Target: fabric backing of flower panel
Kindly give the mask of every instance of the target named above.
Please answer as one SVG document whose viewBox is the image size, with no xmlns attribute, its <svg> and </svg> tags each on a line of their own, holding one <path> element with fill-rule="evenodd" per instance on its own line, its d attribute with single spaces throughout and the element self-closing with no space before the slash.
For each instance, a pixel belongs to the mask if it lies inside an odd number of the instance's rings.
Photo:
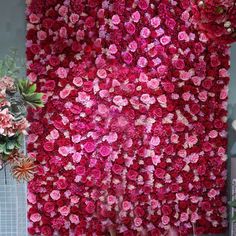
<svg viewBox="0 0 236 236">
<path fill-rule="evenodd" d="M 227 228 L 226 191 L 227 101 L 229 58 L 229 30 L 225 31 L 226 37 L 218 33 L 215 38 L 210 36 L 208 32 L 195 23 L 198 15 L 194 3 L 187 0 L 64 0 L 33 0 L 28 2 L 27 11 L 27 72 L 31 81 L 36 82 L 40 91 L 44 93 L 45 107 L 29 113 L 29 118 L 32 123 L 28 140 L 28 154 L 36 159 L 37 173 L 28 186 L 28 202 L 29 234 L 34 235 L 52 236 L 55 232 L 62 236 L 95 235 L 99 236 L 106 235 L 111 227 L 116 230 L 117 235 L 131 236 L 140 234 L 153 236 L 164 235 L 171 229 L 176 230 L 179 235 L 224 233 Z"/>
</svg>

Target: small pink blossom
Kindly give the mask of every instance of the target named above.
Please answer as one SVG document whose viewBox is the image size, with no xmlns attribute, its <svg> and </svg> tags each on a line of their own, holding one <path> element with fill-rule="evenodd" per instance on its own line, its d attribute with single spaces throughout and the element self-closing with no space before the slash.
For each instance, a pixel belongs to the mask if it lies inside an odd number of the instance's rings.
<svg viewBox="0 0 236 236">
<path fill-rule="evenodd" d="M 161 217 L 162 224 L 165 225 L 169 224 L 170 220 L 170 218 L 169 217 L 164 215 L 164 216 Z"/>
<path fill-rule="evenodd" d="M 143 27 L 140 33 L 140 36 L 143 38 L 148 38 L 150 36 L 151 32 L 147 27 Z"/>
<path fill-rule="evenodd" d="M 131 18 L 135 23 L 139 22 L 140 18 L 140 13 L 137 11 L 135 11 L 131 16 Z"/>
<path fill-rule="evenodd" d="M 84 144 L 84 148 L 87 153 L 92 153 L 95 149 L 95 143 L 91 141 L 89 141 Z"/>
<path fill-rule="evenodd" d="M 66 6 L 62 5 L 59 9 L 58 11 L 61 16 L 65 17 L 66 16 L 68 12 L 68 8 Z"/>
<path fill-rule="evenodd" d="M 207 193 L 209 194 L 207 194 L 209 198 L 214 198 L 218 195 L 218 191 L 214 190 L 216 189 L 212 189 Z"/>
<path fill-rule="evenodd" d="M 189 217 L 190 216 L 186 213 L 185 212 L 181 213 L 180 217 L 180 221 L 183 222 L 184 222 L 188 221 Z"/>
<path fill-rule="evenodd" d="M 54 190 L 50 193 L 50 197 L 54 200 L 59 200 L 61 196 L 59 191 L 58 190 Z"/>
<path fill-rule="evenodd" d="M 80 221 L 78 216 L 74 214 L 71 214 L 69 217 L 70 222 L 73 224 L 77 225 Z"/>
<path fill-rule="evenodd" d="M 159 17 L 153 17 L 150 22 L 153 27 L 156 28 L 159 26 L 160 26 L 161 20 Z"/>
<path fill-rule="evenodd" d="M 30 220 L 33 222 L 39 222 L 41 219 L 41 215 L 39 213 L 35 213 L 30 216 Z"/>
<path fill-rule="evenodd" d="M 128 211 L 131 207 L 131 203 L 128 201 L 124 201 L 122 204 L 122 208 L 124 211 Z"/>
<path fill-rule="evenodd" d="M 79 18 L 79 15 L 74 13 L 73 12 L 70 16 L 70 20 L 72 24 L 76 24 L 74 23 L 78 22 Z"/>
<path fill-rule="evenodd" d="M 111 152 L 111 148 L 108 146 L 104 145 L 99 148 L 99 153 L 104 157 L 109 156 Z"/>
<path fill-rule="evenodd" d="M 144 57 L 139 57 L 137 64 L 138 66 L 142 68 L 146 67 L 148 62 L 146 58 Z"/>
<path fill-rule="evenodd" d="M 137 42 L 135 41 L 133 41 L 129 43 L 129 47 L 128 45 L 130 51 L 135 52 L 137 49 Z"/>
<path fill-rule="evenodd" d="M 107 77 L 107 73 L 105 69 L 98 69 L 97 74 L 98 77 L 102 79 L 105 79 Z"/>
<path fill-rule="evenodd" d="M 178 33 L 178 40 L 188 42 L 189 41 L 189 37 L 187 33 L 184 31 L 182 31 Z"/>
<path fill-rule="evenodd" d="M 70 149 L 66 146 L 61 146 L 63 147 L 59 147 L 58 152 L 63 156 L 68 156 L 69 152 L 70 154 Z"/>
<path fill-rule="evenodd" d="M 116 197 L 113 195 L 109 195 L 107 198 L 108 204 L 110 205 L 114 205 L 112 204 L 116 203 Z"/>
<path fill-rule="evenodd" d="M 47 37 L 47 33 L 44 31 L 41 30 L 37 32 L 37 38 L 42 41 L 46 39 Z"/>
<path fill-rule="evenodd" d="M 64 216 L 68 216 L 70 212 L 70 208 L 67 206 L 63 206 L 64 207 L 60 207 L 58 210 L 60 214 Z"/>
<path fill-rule="evenodd" d="M 142 219 L 140 217 L 136 217 L 134 220 L 134 224 L 137 228 L 138 227 L 142 225 Z"/>
<path fill-rule="evenodd" d="M 111 44 L 109 47 L 109 50 L 110 54 L 116 54 L 118 50 L 116 45 L 115 44 Z"/>
<path fill-rule="evenodd" d="M 113 15 L 112 18 L 112 22 L 114 25 L 118 25 L 120 23 L 120 19 L 119 15 Z"/>
<path fill-rule="evenodd" d="M 63 68 L 64 67 L 59 67 L 57 70 L 57 76 L 58 74 L 59 78 L 63 78 L 62 79 L 67 77 L 68 73 L 67 69 Z"/>
<path fill-rule="evenodd" d="M 166 45 L 170 43 L 171 41 L 171 37 L 169 36 L 162 36 L 160 40 L 161 44 L 165 46 Z"/>
</svg>

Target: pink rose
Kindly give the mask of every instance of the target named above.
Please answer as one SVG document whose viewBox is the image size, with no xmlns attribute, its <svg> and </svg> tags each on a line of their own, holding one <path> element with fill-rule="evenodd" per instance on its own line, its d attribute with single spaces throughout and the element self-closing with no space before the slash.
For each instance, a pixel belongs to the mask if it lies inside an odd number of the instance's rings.
<svg viewBox="0 0 236 236">
<path fill-rule="evenodd" d="M 182 31 L 178 33 L 178 39 L 179 41 L 183 41 L 188 42 L 189 41 L 189 37 L 185 31 Z"/>
<path fill-rule="evenodd" d="M 105 69 L 98 69 L 97 74 L 98 77 L 102 79 L 105 79 L 107 77 L 107 73 Z"/>
<path fill-rule="evenodd" d="M 120 19 L 119 15 L 113 15 L 112 18 L 112 22 L 114 25 L 118 25 L 120 23 Z"/>
<path fill-rule="evenodd" d="M 150 0 L 139 0 L 138 3 L 139 8 L 142 10 L 148 10 L 146 9 L 150 6 L 149 5 Z"/>
<path fill-rule="evenodd" d="M 58 11 L 61 16 L 65 17 L 66 16 L 68 12 L 68 8 L 66 6 L 62 5 L 59 9 Z"/>
<path fill-rule="evenodd" d="M 137 49 L 137 42 L 135 41 L 131 41 L 133 42 L 130 42 L 128 46 L 130 51 L 133 52 L 135 52 Z"/>
<path fill-rule="evenodd" d="M 63 216 L 68 216 L 70 212 L 70 208 L 68 206 L 64 206 L 62 207 L 61 207 L 58 209 L 59 213 Z"/>
<path fill-rule="evenodd" d="M 207 92 L 205 91 L 203 91 L 199 93 L 198 97 L 200 101 L 205 102 L 207 100 L 208 96 Z"/>
<path fill-rule="evenodd" d="M 156 209 L 156 208 L 160 206 L 158 205 L 160 205 L 158 201 L 154 199 L 151 199 L 151 207 L 152 209 Z"/>
<path fill-rule="evenodd" d="M 59 191 L 58 190 L 54 190 L 50 193 L 50 197 L 54 200 L 59 200 L 61 196 Z"/>
<path fill-rule="evenodd" d="M 89 200 L 86 204 L 86 208 L 85 209 L 89 214 L 93 214 L 95 211 L 95 206 L 94 202 L 90 201 Z"/>
<path fill-rule="evenodd" d="M 76 24 L 74 23 L 78 22 L 79 18 L 79 15 L 74 13 L 73 12 L 70 16 L 70 20 L 72 24 Z"/>
<path fill-rule="evenodd" d="M 161 44 L 164 46 L 170 43 L 171 41 L 171 37 L 169 36 L 162 36 L 160 40 Z"/>
<path fill-rule="evenodd" d="M 69 219 L 72 224 L 76 224 L 77 225 L 80 221 L 78 216 L 74 214 L 71 214 L 69 217 Z"/>
<path fill-rule="evenodd" d="M 156 136 L 157 137 L 153 136 L 150 141 L 150 145 L 154 146 L 158 146 L 160 143 L 160 138 Z"/>
<path fill-rule="evenodd" d="M 44 143 L 43 146 L 44 150 L 50 152 L 54 150 L 54 141 L 48 141 Z"/>
<path fill-rule="evenodd" d="M 128 52 L 124 52 L 123 54 L 122 52 L 122 57 L 125 63 L 130 64 L 132 63 L 133 59 L 133 58 L 132 54 Z"/>
<path fill-rule="evenodd" d="M 109 205 L 114 205 L 112 204 L 116 203 L 116 197 L 112 195 L 109 195 L 107 198 L 107 199 Z"/>
<path fill-rule="evenodd" d="M 57 189 L 62 190 L 67 188 L 68 184 L 66 180 L 64 179 L 59 179 L 56 183 Z"/>
<path fill-rule="evenodd" d="M 214 189 L 211 189 L 208 193 L 208 197 L 210 198 L 214 198 L 220 193 Z"/>
<path fill-rule="evenodd" d="M 44 31 L 41 30 L 37 32 L 37 38 L 42 41 L 43 39 L 44 41 L 47 37 L 47 33 Z"/>
<path fill-rule="evenodd" d="M 184 212 L 182 213 L 181 213 L 180 217 L 180 221 L 183 222 L 188 221 L 189 217 L 190 216 L 186 213 Z"/>
<path fill-rule="evenodd" d="M 39 213 L 35 213 L 31 215 L 30 216 L 30 220 L 35 223 L 35 222 L 39 222 L 41 219 L 41 215 Z"/>
<path fill-rule="evenodd" d="M 39 23 L 40 19 L 37 15 L 32 13 L 32 14 L 29 15 L 29 19 L 30 23 L 34 24 Z"/>
<path fill-rule="evenodd" d="M 147 66 L 148 61 L 147 60 L 145 57 L 139 57 L 137 64 L 138 66 L 142 68 Z"/>
<path fill-rule="evenodd" d="M 176 199 L 180 201 L 184 201 L 186 198 L 185 194 L 183 193 L 176 193 Z"/>
<path fill-rule="evenodd" d="M 161 20 L 159 17 L 155 17 L 153 18 L 152 18 L 150 22 L 153 27 L 156 28 L 159 26 L 160 26 Z"/>
<path fill-rule="evenodd" d="M 130 202 L 128 201 L 124 201 L 122 204 L 122 208 L 124 211 L 128 211 L 131 207 L 132 206 Z"/>
<path fill-rule="evenodd" d="M 134 224 L 137 228 L 138 227 L 142 225 L 142 219 L 140 217 L 136 217 L 134 220 Z"/>
<path fill-rule="evenodd" d="M 116 45 L 115 44 L 111 44 L 109 47 L 109 53 L 112 54 L 116 54 L 118 50 Z"/>
<path fill-rule="evenodd" d="M 135 25 L 133 23 L 129 22 L 127 22 L 126 24 L 125 22 L 125 27 L 127 32 L 132 35 L 135 33 L 136 29 Z"/>
<path fill-rule="evenodd" d="M 135 23 L 139 22 L 140 18 L 140 13 L 137 11 L 135 11 L 131 16 L 131 18 Z"/>
<path fill-rule="evenodd" d="M 59 147 L 58 151 L 62 156 L 66 156 L 70 153 L 70 149 L 68 147 L 64 146 L 60 147 Z"/>
<path fill-rule="evenodd" d="M 57 74 L 59 77 L 60 78 L 66 78 L 68 74 L 68 73 L 67 69 L 63 68 L 64 67 L 59 67 L 57 70 Z"/>
<path fill-rule="evenodd" d="M 170 221 L 170 218 L 169 217 L 164 215 L 164 216 L 161 217 L 161 220 L 163 225 L 167 225 Z"/>
<path fill-rule="evenodd" d="M 140 33 L 140 36 L 143 38 L 148 38 L 150 36 L 151 32 L 147 27 L 143 27 Z"/>
<path fill-rule="evenodd" d="M 198 214 L 195 212 L 194 211 L 191 215 L 191 221 L 192 223 L 196 223 L 199 218 L 200 218 Z"/>
<path fill-rule="evenodd" d="M 99 149 L 99 153 L 104 157 L 109 156 L 111 152 L 111 148 L 110 147 L 106 145 L 102 145 Z"/>
<path fill-rule="evenodd" d="M 71 88 L 69 88 L 65 87 L 62 91 L 61 89 L 59 96 L 60 94 L 60 98 L 64 99 L 69 96 L 71 92 Z"/>
</svg>

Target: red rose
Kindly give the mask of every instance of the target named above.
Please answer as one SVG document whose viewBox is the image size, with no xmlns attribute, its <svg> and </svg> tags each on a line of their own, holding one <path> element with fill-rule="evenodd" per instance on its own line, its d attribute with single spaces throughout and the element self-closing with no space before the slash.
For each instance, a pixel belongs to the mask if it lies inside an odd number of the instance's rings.
<svg viewBox="0 0 236 236">
<path fill-rule="evenodd" d="M 50 213 L 53 211 L 54 211 L 55 207 L 55 204 L 52 202 L 47 202 L 45 203 L 43 208 L 45 212 Z"/>
<path fill-rule="evenodd" d="M 155 176 L 158 178 L 163 179 L 165 177 L 166 171 L 165 170 L 160 168 L 156 168 L 155 172 Z"/>
<path fill-rule="evenodd" d="M 167 205 L 163 205 L 162 207 L 162 211 L 163 215 L 171 215 L 172 211 L 171 207 Z"/>
</svg>

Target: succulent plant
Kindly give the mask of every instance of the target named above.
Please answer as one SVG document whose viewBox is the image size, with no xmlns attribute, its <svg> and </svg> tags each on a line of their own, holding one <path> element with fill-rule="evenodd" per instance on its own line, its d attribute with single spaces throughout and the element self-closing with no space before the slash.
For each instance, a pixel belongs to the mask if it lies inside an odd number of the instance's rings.
<svg viewBox="0 0 236 236">
<path fill-rule="evenodd" d="M 22 135 L 15 135 L 11 137 L 2 136 L 1 134 L 0 139 L 0 153 L 2 156 L 3 161 L 6 161 L 8 159 L 8 155 L 11 154 L 14 149 L 19 149 L 21 147 L 22 143 Z"/>
<path fill-rule="evenodd" d="M 17 85 L 20 93 L 23 98 L 23 99 L 27 105 L 28 105 L 35 109 L 38 107 L 43 107 L 43 104 L 42 99 L 43 93 L 40 93 L 36 92 L 36 85 L 34 84 L 29 84 L 31 83 L 27 80 L 22 79 L 17 81 Z"/>
</svg>

